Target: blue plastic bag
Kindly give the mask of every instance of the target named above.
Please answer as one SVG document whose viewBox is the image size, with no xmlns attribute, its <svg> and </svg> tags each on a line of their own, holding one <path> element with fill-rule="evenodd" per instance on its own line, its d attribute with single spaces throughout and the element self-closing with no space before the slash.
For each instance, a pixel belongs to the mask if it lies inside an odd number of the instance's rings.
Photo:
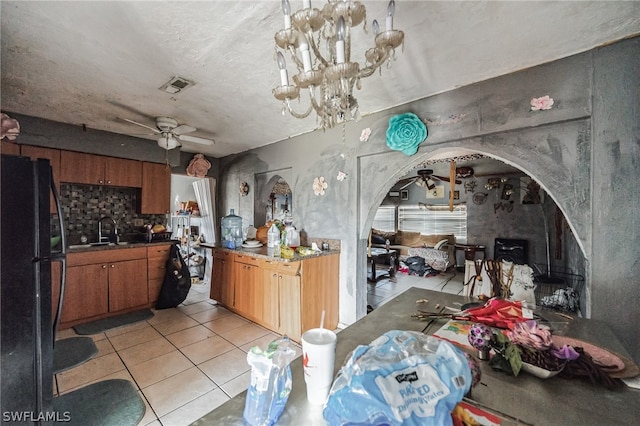
<svg viewBox="0 0 640 426">
<path fill-rule="evenodd" d="M 289 345 L 289 339 L 285 337 L 276 341 L 272 341 L 264 351 L 258 347 L 252 347 L 247 356 L 247 361 L 251 367 L 251 380 L 247 393 L 243 417 L 246 424 L 254 426 L 272 426 L 282 414 L 292 387 L 291 371 L 289 365 L 295 356 L 295 352 Z"/>
<path fill-rule="evenodd" d="M 472 384 L 471 370 L 464 354 L 450 343 L 417 332 L 392 330 L 386 333 L 366 346 L 358 346 L 351 354 L 335 379 L 323 412 L 324 419 L 331 425 L 452 425 L 451 411 L 470 389 Z"/>
</svg>

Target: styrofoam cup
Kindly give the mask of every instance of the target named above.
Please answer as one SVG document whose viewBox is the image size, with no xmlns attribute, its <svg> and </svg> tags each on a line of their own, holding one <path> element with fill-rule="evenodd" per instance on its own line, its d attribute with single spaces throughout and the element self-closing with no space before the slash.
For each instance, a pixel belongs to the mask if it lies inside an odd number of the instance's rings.
<svg viewBox="0 0 640 426">
<path fill-rule="evenodd" d="M 335 349 L 337 338 L 336 334 L 330 330 L 319 328 L 314 328 L 303 333 L 302 338 L 302 343 L 304 375 L 306 384 L 308 401 L 313 404 L 325 404 L 333 381 L 333 375 L 335 359 Z"/>
</svg>

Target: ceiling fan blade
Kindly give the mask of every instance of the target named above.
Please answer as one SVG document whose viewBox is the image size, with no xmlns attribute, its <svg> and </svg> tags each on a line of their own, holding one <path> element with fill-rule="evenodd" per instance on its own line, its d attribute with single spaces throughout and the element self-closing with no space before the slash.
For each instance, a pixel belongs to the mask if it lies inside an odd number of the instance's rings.
<svg viewBox="0 0 640 426">
<path fill-rule="evenodd" d="M 179 140 L 205 145 L 211 145 L 215 143 L 215 141 L 210 139 L 202 138 L 193 136 L 185 135 L 176 135 Z"/>
<path fill-rule="evenodd" d="M 120 118 L 123 120 L 136 125 L 146 128 L 153 131 L 153 132 L 157 134 L 162 132 L 156 128 L 131 120 L 126 118 Z"/>
<path fill-rule="evenodd" d="M 179 135 L 193 132 L 197 130 L 195 127 L 188 125 L 184 124 L 179 126 L 172 129 L 172 131 L 175 135 Z"/>
<path fill-rule="evenodd" d="M 416 178 L 412 178 L 409 182 L 400 187 L 399 190 L 402 190 L 406 188 L 412 184 L 416 181 Z"/>
</svg>

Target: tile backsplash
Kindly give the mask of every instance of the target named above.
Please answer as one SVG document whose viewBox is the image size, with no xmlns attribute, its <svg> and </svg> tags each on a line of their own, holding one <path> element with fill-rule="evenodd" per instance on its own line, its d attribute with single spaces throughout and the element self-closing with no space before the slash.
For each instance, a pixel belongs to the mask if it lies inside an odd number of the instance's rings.
<svg viewBox="0 0 640 426">
<path fill-rule="evenodd" d="M 93 185 L 67 184 L 62 183 L 60 189 L 60 200 L 69 244 L 76 244 L 80 242 L 80 238 L 84 235 L 88 237 L 89 241 L 97 241 L 99 219 L 106 216 L 112 217 L 118 224 L 119 231 L 122 235 L 137 233 L 140 227 L 133 224 L 137 218 L 144 224 L 167 224 L 167 215 L 143 215 L 136 212 L 140 190 L 135 188 L 114 187 Z M 52 236 L 60 232 L 55 214 L 52 218 Z M 103 226 L 104 231 L 111 232 L 113 225 L 110 221 L 104 221 Z"/>
</svg>

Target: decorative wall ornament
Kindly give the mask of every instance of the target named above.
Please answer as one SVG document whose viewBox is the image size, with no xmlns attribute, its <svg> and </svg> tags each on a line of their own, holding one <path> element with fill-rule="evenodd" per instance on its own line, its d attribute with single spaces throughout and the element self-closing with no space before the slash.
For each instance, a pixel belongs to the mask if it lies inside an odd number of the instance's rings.
<svg viewBox="0 0 640 426">
<path fill-rule="evenodd" d="M 363 129 L 360 136 L 360 141 L 362 142 L 367 142 L 372 132 L 371 128 L 366 128 L 364 129 Z"/>
<path fill-rule="evenodd" d="M 315 178 L 313 184 L 313 189 L 314 193 L 316 196 L 321 195 L 325 195 L 325 190 L 328 186 L 327 182 L 325 182 L 325 178 L 322 176 Z"/>
<path fill-rule="evenodd" d="M 545 95 L 545 96 L 537 98 L 533 98 L 530 103 L 531 107 L 531 111 L 546 110 L 547 110 L 551 109 L 554 104 L 554 100 L 547 95 Z"/>
<path fill-rule="evenodd" d="M 245 196 L 248 195 L 249 191 L 249 187 L 248 183 L 243 181 L 243 182 L 240 183 L 239 192 L 241 196 Z"/>
<path fill-rule="evenodd" d="M 477 185 L 477 181 L 475 180 L 472 180 L 464 182 L 464 185 L 465 193 L 473 193 L 475 192 L 475 188 Z"/>
<path fill-rule="evenodd" d="M 10 117 L 7 114 L 3 113 L 1 115 L 1 129 L 0 140 L 5 138 L 12 141 L 16 139 L 20 132 L 20 126 L 18 120 L 14 119 Z"/>
<path fill-rule="evenodd" d="M 488 195 L 487 193 L 483 193 L 479 192 L 474 194 L 472 199 L 475 205 L 481 205 L 485 203 Z"/>
<path fill-rule="evenodd" d="M 398 150 L 408 156 L 414 155 L 417 151 L 420 144 L 427 138 L 428 134 L 427 128 L 417 115 L 410 113 L 404 113 L 392 117 L 389 121 L 389 126 L 386 132 L 386 142 L 388 147 L 394 150 Z"/>
<path fill-rule="evenodd" d="M 345 178 L 346 180 L 347 174 L 342 171 L 339 171 L 337 175 L 337 180 L 340 181 L 344 181 Z"/>
<path fill-rule="evenodd" d="M 207 160 L 203 154 L 195 154 L 193 158 L 190 162 L 186 169 L 187 175 L 193 177 L 204 178 L 207 174 L 212 164 Z"/>
<path fill-rule="evenodd" d="M 292 193 L 292 192 L 287 182 L 282 179 L 279 179 L 274 185 L 273 190 L 272 188 L 272 193 L 279 195 L 287 195 Z"/>
</svg>

